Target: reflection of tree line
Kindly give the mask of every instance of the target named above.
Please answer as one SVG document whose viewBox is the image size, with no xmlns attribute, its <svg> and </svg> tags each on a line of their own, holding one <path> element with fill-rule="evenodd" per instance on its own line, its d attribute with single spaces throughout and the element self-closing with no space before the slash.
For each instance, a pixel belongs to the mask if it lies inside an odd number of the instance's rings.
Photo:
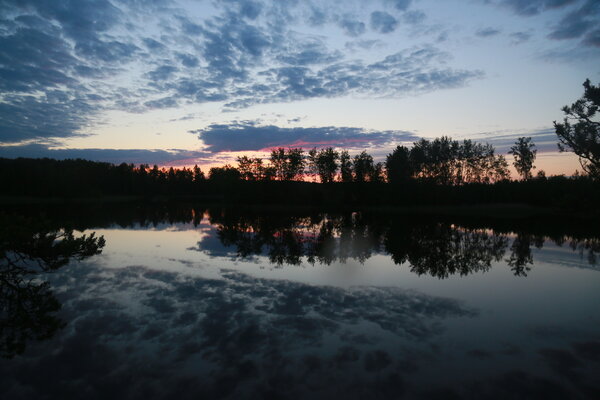
<svg viewBox="0 0 600 400">
<path fill-rule="evenodd" d="M 375 254 L 385 252 L 398 264 L 408 262 L 415 273 L 444 277 L 455 274 L 467 274 L 488 269 L 492 261 L 504 259 L 518 276 L 525 276 L 533 263 L 532 246 L 542 248 L 545 238 L 560 246 L 566 245 L 586 256 L 590 264 L 596 264 L 600 246 L 600 232 L 591 224 L 574 219 L 556 221 L 548 218 L 522 219 L 490 219 L 459 217 L 408 216 L 370 212 L 352 213 L 328 213 L 301 211 L 287 208 L 267 209 L 207 207 L 183 202 L 162 203 L 100 204 L 47 209 L 45 213 L 47 219 L 53 218 L 55 225 L 81 230 L 116 226 L 120 227 L 151 228 L 162 224 L 185 223 L 196 227 L 208 218 L 208 222 L 216 226 L 219 239 L 224 245 L 234 246 L 240 258 L 258 254 L 267 255 L 272 263 L 297 265 L 303 261 L 328 265 L 335 262 L 343 263 L 352 260 L 362 263 Z"/>
<path fill-rule="evenodd" d="M 414 272 L 441 277 L 487 270 L 492 261 L 504 258 L 517 276 L 525 276 L 533 263 L 532 247 L 541 248 L 546 238 L 560 246 L 567 246 L 585 256 L 590 264 L 595 265 L 600 251 L 600 232 L 593 224 L 575 219 L 557 221 L 550 218 L 506 219 L 494 219 L 459 217 L 408 216 L 370 212 L 352 213 L 325 213 L 301 211 L 287 208 L 266 209 L 208 207 L 182 202 L 163 203 L 101 204 L 48 209 L 45 213 L 47 219 L 53 218 L 56 226 L 82 230 L 111 226 L 149 228 L 163 224 L 186 223 L 196 227 L 208 218 L 208 222 L 217 226 L 218 235 L 223 244 L 234 246 L 240 258 L 263 253 L 274 263 L 298 265 L 301 261 L 323 264 L 353 260 L 363 263 L 374 253 L 387 252 L 396 264 L 408 262 Z"/>
<path fill-rule="evenodd" d="M 368 224 L 357 214 L 350 214 L 339 217 L 316 215 L 308 217 L 290 217 L 258 216 L 248 218 L 244 216 L 227 214 L 210 215 L 210 223 L 216 225 L 219 239 L 226 246 L 235 246 L 240 257 L 266 253 L 272 263 L 297 265 L 301 263 L 304 256 L 309 263 L 331 264 L 336 261 L 344 262 L 350 258 L 363 262 L 371 256 L 372 252 L 380 250 L 380 233 L 376 224 Z"/>
<path fill-rule="evenodd" d="M 303 261 L 328 265 L 335 262 L 343 263 L 353 260 L 363 263 L 374 254 L 386 252 L 396 264 L 408 263 L 412 272 L 443 278 L 456 274 L 463 275 L 487 271 L 493 261 L 505 260 L 516 276 L 526 276 L 533 263 L 532 247 L 541 248 L 547 236 L 522 230 L 518 230 L 511 242 L 509 233 L 480 227 L 455 225 L 448 222 L 426 221 L 409 218 L 388 218 L 360 213 L 348 213 L 339 215 L 315 214 L 308 217 L 270 214 L 245 214 L 222 211 L 210 213 L 210 223 L 217 226 L 217 235 L 224 246 L 235 246 L 238 257 L 247 257 L 253 255 L 267 255 L 271 263 L 298 265 Z M 561 246 L 567 241 L 572 249 L 587 253 L 589 264 L 595 264 L 600 247 L 600 241 L 596 238 L 576 238 L 562 235 L 548 239 Z"/>
<path fill-rule="evenodd" d="M 73 260 L 82 260 L 100 252 L 105 243 L 102 237 L 97 238 L 94 234 L 76 237 L 71 229 L 56 229 L 36 219 L 4 215 L 0 215 L 0 356 L 10 358 L 23 352 L 28 341 L 51 338 L 64 324 L 55 314 L 62 306 L 52 292 L 49 283 L 39 279 L 40 274 L 55 271 Z"/>
<path fill-rule="evenodd" d="M 443 278 L 456 274 L 465 275 L 481 271 L 485 273 L 491 266 L 492 261 L 501 261 L 507 246 L 508 240 L 505 236 L 493 234 L 483 229 L 461 229 L 447 223 L 439 223 L 441 224 L 405 226 L 398 229 L 392 226 L 389 233 L 385 240 L 387 249 L 395 263 L 399 264 L 408 261 L 411 271 L 420 275 L 425 274 Z"/>
</svg>

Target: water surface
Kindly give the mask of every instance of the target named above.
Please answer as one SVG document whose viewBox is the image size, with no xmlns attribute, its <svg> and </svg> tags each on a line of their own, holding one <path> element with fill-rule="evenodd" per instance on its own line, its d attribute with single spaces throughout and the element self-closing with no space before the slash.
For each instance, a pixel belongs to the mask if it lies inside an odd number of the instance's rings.
<svg viewBox="0 0 600 400">
<path fill-rule="evenodd" d="M 106 246 L 101 254 L 41 276 L 62 308 L 55 314 L 65 325 L 48 338 L 27 340 L 24 352 L 0 360 L 0 382 L 7 398 L 278 398 L 490 398 L 594 398 L 600 394 L 600 267 L 597 261 L 600 242 L 593 226 L 546 220 L 489 220 L 367 212 L 338 213 L 276 209 L 248 210 L 183 206 L 161 206 L 44 213 L 55 224 L 105 236 Z"/>
</svg>

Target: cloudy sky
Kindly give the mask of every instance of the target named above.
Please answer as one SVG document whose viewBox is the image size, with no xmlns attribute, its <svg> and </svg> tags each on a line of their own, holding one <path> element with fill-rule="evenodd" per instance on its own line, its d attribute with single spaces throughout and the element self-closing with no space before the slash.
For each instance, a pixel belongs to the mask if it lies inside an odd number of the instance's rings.
<svg viewBox="0 0 600 400">
<path fill-rule="evenodd" d="M 233 161 L 240 154 L 263 154 L 273 146 L 339 147 L 354 153 L 365 149 L 380 160 L 396 145 L 444 135 L 490 142 L 504 153 L 517 136 L 532 136 L 539 150 L 537 165 L 550 173 L 571 173 L 579 166 L 575 156 L 557 153 L 552 121 L 562 119 L 561 107 L 581 97 L 583 80 L 600 81 L 600 3 L 596 0 L 277 0 L 1 0 L 0 5 L 0 157 L 79 157 L 112 162 L 156 163 L 160 165 L 214 165 Z"/>
</svg>

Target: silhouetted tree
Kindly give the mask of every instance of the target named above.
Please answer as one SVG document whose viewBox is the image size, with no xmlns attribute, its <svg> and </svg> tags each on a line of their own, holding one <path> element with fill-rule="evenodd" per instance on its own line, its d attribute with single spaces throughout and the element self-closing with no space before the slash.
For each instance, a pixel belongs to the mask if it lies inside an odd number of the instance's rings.
<svg viewBox="0 0 600 400">
<path fill-rule="evenodd" d="M 369 175 L 369 180 L 370 182 L 374 182 L 381 183 L 385 181 L 384 172 L 384 164 L 380 162 L 374 164 L 373 169 L 372 169 L 370 174 Z"/>
<path fill-rule="evenodd" d="M 403 146 L 397 146 L 392 153 L 387 156 L 385 165 L 387 173 L 388 182 L 393 183 L 398 183 L 405 182 L 411 178 L 413 173 L 409 157 L 410 153 L 409 149 Z"/>
<path fill-rule="evenodd" d="M 352 182 L 353 178 L 352 163 L 351 158 L 347 150 L 343 150 L 340 154 L 340 178 L 342 182 Z"/>
<path fill-rule="evenodd" d="M 372 156 L 367 153 L 366 151 L 362 151 L 361 153 L 355 156 L 353 160 L 354 180 L 356 182 L 364 182 L 370 177 L 374 174 L 374 169 L 375 169 Z"/>
<path fill-rule="evenodd" d="M 536 157 L 537 149 L 536 151 L 535 146 L 531 141 L 531 137 L 520 137 L 510 149 L 509 154 L 512 154 L 514 158 L 513 164 L 518 173 L 521 175 L 524 180 L 529 180 L 532 176 L 531 170 L 536 168 L 533 164 Z"/>
<path fill-rule="evenodd" d="M 315 181 L 318 174 L 317 161 L 318 150 L 315 147 L 308 151 L 306 158 L 306 161 L 307 175 L 313 179 L 313 183 Z"/>
<path fill-rule="evenodd" d="M 314 170 L 319 177 L 322 183 L 333 182 L 338 168 L 337 160 L 339 159 L 339 153 L 329 146 L 328 148 L 317 151 L 316 150 L 311 154 L 308 155 L 314 164 Z"/>
<path fill-rule="evenodd" d="M 293 180 L 297 179 L 302 178 L 305 166 L 305 162 L 302 148 L 293 148 L 287 150 L 287 163 L 284 176 L 285 180 Z"/>
<path fill-rule="evenodd" d="M 247 180 L 255 180 L 255 177 L 252 171 L 252 162 L 250 158 L 246 156 L 241 156 L 243 157 L 237 157 L 237 161 L 238 165 L 237 168 L 240 173 L 241 178 Z"/>
<path fill-rule="evenodd" d="M 492 166 L 492 180 L 497 182 L 509 179 L 508 163 L 503 155 L 497 155 L 493 161 Z"/>
<path fill-rule="evenodd" d="M 460 185 L 467 183 L 489 183 L 503 180 L 509 178 L 508 163 L 503 155 L 495 155 L 495 149 L 489 144 L 482 144 L 473 142 L 470 140 L 466 140 L 458 144 L 457 150 L 458 156 L 454 166 L 453 178 L 454 184 Z"/>
<path fill-rule="evenodd" d="M 276 177 L 280 180 L 284 180 L 286 172 L 287 158 L 285 148 L 279 148 L 271 150 L 270 160 L 271 164 L 276 172 Z"/>
<path fill-rule="evenodd" d="M 222 167 L 214 167 L 210 169 L 209 174 L 209 180 L 216 182 L 227 183 L 232 183 L 240 180 L 241 176 L 239 171 L 235 168 L 228 164 L 227 164 Z"/>
<path fill-rule="evenodd" d="M 265 177 L 265 168 L 263 165 L 263 160 L 260 158 L 250 158 L 246 156 L 242 156 L 237 158 L 238 165 L 238 169 L 240 173 L 242 179 L 253 181 L 263 180 Z"/>
<path fill-rule="evenodd" d="M 582 97 L 570 106 L 565 106 L 561 109 L 566 115 L 562 123 L 554 122 L 555 131 L 559 140 L 558 147 L 561 152 L 567 151 L 571 151 L 578 155 L 580 163 L 584 171 L 592 177 L 596 179 L 600 179 L 600 122 L 596 114 L 600 108 L 600 86 L 593 86 L 588 78 L 584 83 L 584 93 Z"/>
<path fill-rule="evenodd" d="M 544 170 L 539 170 L 536 175 L 536 179 L 541 180 L 546 180 L 546 174 Z"/>
<path fill-rule="evenodd" d="M 462 143 L 446 136 L 432 140 L 422 139 L 414 144 L 408 155 L 408 163 L 414 177 L 435 182 L 444 185 L 461 185 L 469 183 L 490 183 L 507 179 L 509 175 L 506 159 L 501 155 L 496 155 L 492 145 L 476 143 L 465 139 Z"/>
<path fill-rule="evenodd" d="M 270 165 L 267 165 L 263 167 L 263 180 L 267 181 L 271 181 L 276 179 L 276 168 Z"/>
<path fill-rule="evenodd" d="M 272 150 L 270 160 L 272 165 L 275 169 L 277 178 L 280 180 L 284 180 L 288 181 L 297 179 L 302 177 L 305 165 L 305 161 L 303 155 L 303 150 L 300 148 L 293 148 L 289 149 L 280 148 Z"/>
<path fill-rule="evenodd" d="M 195 183 L 199 183 L 204 181 L 205 180 L 205 176 L 203 170 L 202 172 L 201 168 L 196 165 L 194 165 L 193 172 L 193 180 Z"/>
<path fill-rule="evenodd" d="M 453 183 L 453 167 L 455 162 L 458 158 L 458 153 L 459 147 L 458 142 L 452 140 L 448 137 L 437 138 L 432 141 L 425 139 L 415 142 L 410 154 L 410 160 L 418 177 L 433 181 L 440 184 L 447 185 Z"/>
</svg>

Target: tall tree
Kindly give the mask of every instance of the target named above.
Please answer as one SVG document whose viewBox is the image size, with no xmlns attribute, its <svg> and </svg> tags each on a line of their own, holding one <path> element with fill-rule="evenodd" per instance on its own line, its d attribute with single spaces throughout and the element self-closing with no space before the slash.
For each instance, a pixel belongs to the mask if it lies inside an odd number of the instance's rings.
<svg viewBox="0 0 600 400">
<path fill-rule="evenodd" d="M 596 86 L 592 85 L 588 78 L 584 83 L 584 93 L 582 97 L 570 106 L 565 106 L 561 109 L 566 115 L 562 123 L 554 122 L 555 131 L 559 140 L 558 147 L 561 152 L 567 151 L 571 151 L 578 155 L 580 163 L 584 171 L 592 177 L 596 179 L 600 179 L 600 122 L 597 113 L 600 108 L 600 85 Z"/>
<path fill-rule="evenodd" d="M 351 158 L 347 150 L 343 150 L 340 154 L 340 177 L 342 182 L 352 182 L 353 178 L 352 163 Z"/>
<path fill-rule="evenodd" d="M 333 182 L 338 168 L 337 160 L 339 159 L 339 153 L 332 148 L 330 147 L 325 149 L 321 149 L 316 155 L 315 160 L 316 167 L 316 171 L 319 176 L 322 183 Z"/>
<path fill-rule="evenodd" d="M 276 177 L 280 180 L 284 180 L 285 178 L 286 167 L 287 161 L 286 152 L 284 148 L 280 147 L 271 151 L 270 160 L 271 164 L 275 170 Z"/>
<path fill-rule="evenodd" d="M 422 139 L 414 144 L 408 155 L 408 163 L 414 177 L 429 180 L 439 184 L 450 185 L 461 185 L 469 183 L 490 183 L 508 178 L 508 167 L 504 156 L 495 154 L 493 146 L 486 144 L 482 144 L 467 140 L 460 142 L 447 137 L 443 137 L 432 140 Z"/>
<path fill-rule="evenodd" d="M 387 178 L 390 183 L 397 183 L 404 182 L 411 178 L 412 174 L 412 169 L 410 163 L 409 156 L 410 152 L 409 149 L 403 146 L 397 146 L 392 153 L 387 156 L 385 166 L 387 173 Z"/>
<path fill-rule="evenodd" d="M 247 156 L 243 155 L 245 156 L 237 157 L 237 161 L 238 165 L 237 168 L 240 173 L 242 179 L 247 180 L 255 180 L 254 176 L 252 172 L 252 163 L 251 159 Z"/>
<path fill-rule="evenodd" d="M 367 153 L 366 151 L 362 151 L 361 153 L 355 156 L 353 160 L 354 178 L 355 182 L 364 182 L 373 175 L 375 169 L 372 156 Z"/>
<path fill-rule="evenodd" d="M 444 185 L 454 183 L 453 175 L 458 157 L 459 143 L 448 137 L 437 138 L 432 141 L 425 139 L 415 142 L 410 154 L 410 160 L 416 172 L 416 176 L 425 179 L 432 180 L 437 183 Z"/>
<path fill-rule="evenodd" d="M 262 174 L 262 180 L 268 181 L 272 181 L 276 179 L 277 175 L 277 172 L 275 168 L 271 165 L 267 165 L 263 167 Z"/>
<path fill-rule="evenodd" d="M 280 148 L 272 150 L 270 158 L 271 165 L 275 168 L 277 178 L 280 180 L 294 180 L 302 177 L 305 165 L 305 162 L 302 148 L 291 148 L 289 149 Z"/>
<path fill-rule="evenodd" d="M 309 150 L 306 158 L 306 162 L 307 172 L 308 176 L 312 178 L 313 182 L 316 181 L 316 178 L 318 174 L 317 161 L 317 159 L 318 151 L 315 146 L 313 149 Z"/>
<path fill-rule="evenodd" d="M 265 178 L 265 169 L 266 167 L 264 166 L 262 158 L 258 157 L 254 157 L 256 158 L 252 158 L 252 172 L 256 180 L 264 180 Z"/>
<path fill-rule="evenodd" d="M 503 155 L 495 155 L 495 150 L 492 145 L 473 142 L 470 140 L 464 140 L 458 147 L 458 158 L 455 163 L 454 178 L 454 183 L 458 185 L 469 183 L 489 183 L 502 180 L 507 179 L 509 175 L 507 162 Z"/>
<path fill-rule="evenodd" d="M 533 164 L 536 157 L 537 149 L 536 151 L 535 146 L 531 141 L 531 137 L 519 137 L 508 153 L 512 154 L 514 158 L 513 164 L 518 173 L 521 175 L 524 180 L 529 180 L 532 176 L 531 170 L 535 168 Z"/>
<path fill-rule="evenodd" d="M 199 183 L 205 180 L 205 176 L 203 170 L 202 172 L 201 168 L 196 165 L 194 165 L 193 172 L 193 180 L 195 183 Z"/>
<path fill-rule="evenodd" d="M 380 183 L 385 181 L 384 174 L 384 164 L 381 162 L 377 162 L 379 163 L 374 164 L 372 169 L 369 174 L 369 181 L 372 182 L 376 182 Z"/>
<path fill-rule="evenodd" d="M 303 175 L 305 166 L 305 162 L 302 148 L 292 148 L 287 150 L 286 155 L 287 162 L 285 170 L 285 180 L 292 180 L 301 179 Z"/>
<path fill-rule="evenodd" d="M 490 166 L 491 168 L 491 181 L 501 181 L 509 179 L 510 176 L 508 168 L 508 163 L 503 155 L 497 155 L 493 160 Z"/>
<path fill-rule="evenodd" d="M 228 184 L 237 182 L 241 177 L 240 172 L 234 167 L 228 164 L 227 164 L 222 167 L 214 167 L 209 170 L 209 180 L 215 182 L 226 183 Z"/>
<path fill-rule="evenodd" d="M 238 169 L 241 175 L 241 179 L 253 181 L 262 180 L 264 177 L 264 171 L 263 162 L 261 158 L 250 158 L 246 156 L 242 156 L 237 158 L 238 165 Z"/>
</svg>

